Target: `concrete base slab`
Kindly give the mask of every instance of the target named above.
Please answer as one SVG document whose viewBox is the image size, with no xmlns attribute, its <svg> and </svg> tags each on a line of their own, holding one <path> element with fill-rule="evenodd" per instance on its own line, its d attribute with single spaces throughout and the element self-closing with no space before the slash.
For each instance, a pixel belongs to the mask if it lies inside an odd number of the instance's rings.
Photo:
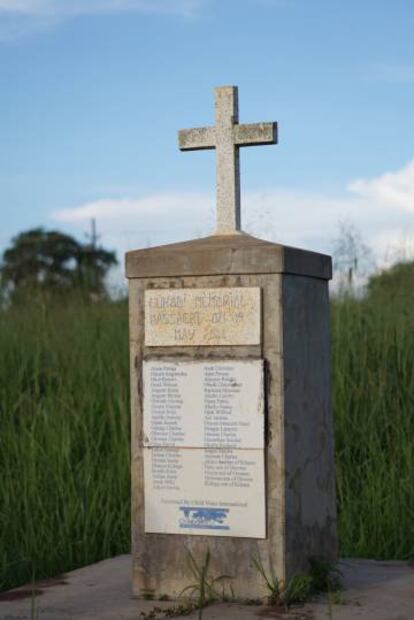
<svg viewBox="0 0 414 620">
<path fill-rule="evenodd" d="M 13 590 L 0 594 L 0 620 L 141 620 L 156 606 L 165 610 L 175 603 L 137 600 L 131 597 L 131 556 L 124 555 L 95 564 L 49 580 Z M 414 568 L 403 562 L 381 562 L 370 560 L 342 560 L 339 566 L 343 575 L 344 591 L 341 595 L 341 604 L 331 604 L 323 599 L 294 608 L 286 612 L 264 606 L 251 606 L 235 604 L 214 604 L 203 610 L 203 619 L 208 620 L 230 619 L 245 620 L 272 618 L 294 620 L 356 620 L 412 620 L 414 616 Z M 185 617 L 192 620 L 197 618 L 196 612 Z"/>
</svg>

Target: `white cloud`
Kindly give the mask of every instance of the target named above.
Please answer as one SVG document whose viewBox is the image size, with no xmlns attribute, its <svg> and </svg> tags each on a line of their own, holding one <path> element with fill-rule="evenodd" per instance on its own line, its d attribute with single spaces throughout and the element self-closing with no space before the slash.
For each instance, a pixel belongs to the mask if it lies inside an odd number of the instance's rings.
<svg viewBox="0 0 414 620">
<path fill-rule="evenodd" d="M 339 197 L 312 192 L 270 188 L 260 192 L 245 192 L 242 197 L 242 215 L 243 229 L 253 235 L 273 241 L 331 254 L 337 236 L 340 222 L 351 222 L 372 250 L 377 265 L 383 267 L 396 260 L 406 259 L 414 256 L 414 181 L 414 160 L 398 171 L 383 174 L 371 179 L 361 179 L 350 182 Z M 88 227 L 90 218 L 96 218 L 103 245 L 116 249 L 121 260 L 125 251 L 136 248 L 174 242 L 210 234 L 214 228 L 215 210 L 213 193 L 160 193 L 140 197 L 110 198 L 58 210 L 52 214 L 53 219 L 67 225 L 73 233 L 78 235 Z"/>
<path fill-rule="evenodd" d="M 187 18 L 195 15 L 206 0 L 0 0 L 0 41 L 12 41 L 28 34 L 48 29 L 69 18 L 82 15 L 97 15 L 142 12 L 141 13 L 175 14 Z"/>
<path fill-rule="evenodd" d="M 76 234 L 88 227 L 92 218 L 96 219 L 104 244 L 117 249 L 119 255 L 130 249 L 150 245 L 167 243 L 210 233 L 213 227 L 213 209 L 214 199 L 211 194 L 189 193 L 172 193 L 154 194 L 137 198 L 114 198 L 98 200 L 70 208 L 60 209 L 52 213 L 52 219 L 67 225 Z"/>
<path fill-rule="evenodd" d="M 15 13 L 32 14 L 36 14 L 40 11 L 44 10 L 48 3 L 44 0 L 0 0 L 0 13 Z"/>
<path fill-rule="evenodd" d="M 349 190 L 362 197 L 383 205 L 393 206 L 414 213 L 414 159 L 399 170 L 394 172 L 387 172 L 379 176 L 372 179 L 358 179 L 349 184 Z"/>
<path fill-rule="evenodd" d="M 392 227 L 388 229 L 381 230 L 370 240 L 376 251 L 377 266 L 380 268 L 386 268 L 396 262 L 405 261 L 414 259 L 414 224 L 409 227 Z"/>
<path fill-rule="evenodd" d="M 17 14 L 36 16 L 48 15 L 67 16 L 82 14 L 114 13 L 139 11 L 144 12 L 176 13 L 184 15 L 189 15 L 198 9 L 201 4 L 202 0 L 0 0 L 0 13 Z"/>
<path fill-rule="evenodd" d="M 211 205 L 211 200 L 207 195 L 199 193 L 167 193 L 163 194 L 156 194 L 140 198 L 103 199 L 77 206 L 73 208 L 61 209 L 54 213 L 54 218 L 59 221 L 71 223 L 88 221 L 92 218 L 98 218 L 102 220 L 119 220 L 119 218 L 129 218 L 147 216 L 155 218 L 162 217 L 174 217 L 179 215 L 192 214 L 197 209 L 205 212 Z"/>
</svg>

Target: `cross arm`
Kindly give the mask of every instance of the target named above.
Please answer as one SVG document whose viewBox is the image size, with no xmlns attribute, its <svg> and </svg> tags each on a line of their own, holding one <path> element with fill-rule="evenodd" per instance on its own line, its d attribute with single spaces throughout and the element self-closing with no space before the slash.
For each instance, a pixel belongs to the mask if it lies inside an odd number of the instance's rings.
<svg viewBox="0 0 414 620">
<path fill-rule="evenodd" d="M 192 150 L 211 149 L 215 148 L 215 144 L 216 140 L 214 127 L 205 127 L 203 128 L 183 129 L 178 132 L 178 141 L 180 150 Z"/>
<path fill-rule="evenodd" d="M 277 123 L 273 122 L 267 122 L 263 123 L 246 124 L 238 125 L 234 125 L 234 141 L 237 146 L 245 146 L 260 145 L 273 144 L 277 143 Z"/>
</svg>

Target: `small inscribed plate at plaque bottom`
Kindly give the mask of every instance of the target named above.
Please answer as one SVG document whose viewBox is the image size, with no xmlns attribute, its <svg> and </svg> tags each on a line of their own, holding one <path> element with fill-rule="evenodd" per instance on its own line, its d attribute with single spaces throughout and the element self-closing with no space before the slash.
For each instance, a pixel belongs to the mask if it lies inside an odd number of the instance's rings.
<svg viewBox="0 0 414 620">
<path fill-rule="evenodd" d="M 145 496 L 145 532 L 150 533 L 160 533 L 196 535 L 265 538 L 265 509 L 264 450 L 200 449 L 162 448 L 144 448 Z"/>
</svg>

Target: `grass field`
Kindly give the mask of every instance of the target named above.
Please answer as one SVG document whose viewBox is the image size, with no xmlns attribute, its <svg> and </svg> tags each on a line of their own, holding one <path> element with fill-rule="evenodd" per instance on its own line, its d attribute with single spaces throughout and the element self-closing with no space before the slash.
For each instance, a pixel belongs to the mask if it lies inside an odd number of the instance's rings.
<svg viewBox="0 0 414 620">
<path fill-rule="evenodd" d="M 10 312 L 0 317 L 0 587 L 5 588 L 36 578 L 59 573 L 68 569 L 128 550 L 130 537 L 129 415 L 129 359 L 127 337 L 127 304 L 86 306 L 75 302 L 67 307 Z"/>
<path fill-rule="evenodd" d="M 130 513 L 127 308 L 125 303 L 85 305 L 78 301 L 59 307 L 18 309 L 0 314 L 0 589 L 68 570 L 129 549 Z M 371 301 L 343 300 L 332 305 L 333 376 L 336 437 L 340 543 L 342 555 L 384 558 L 406 558 L 414 554 L 414 314 L 406 305 L 378 299 Z"/>
<path fill-rule="evenodd" d="M 384 296 L 377 296 L 370 300 L 360 302 L 349 300 L 333 304 L 332 313 L 333 375 L 333 400 L 336 434 L 336 455 L 340 545 L 342 555 L 390 559 L 402 559 L 414 556 L 414 300 L 407 304 Z"/>
</svg>

